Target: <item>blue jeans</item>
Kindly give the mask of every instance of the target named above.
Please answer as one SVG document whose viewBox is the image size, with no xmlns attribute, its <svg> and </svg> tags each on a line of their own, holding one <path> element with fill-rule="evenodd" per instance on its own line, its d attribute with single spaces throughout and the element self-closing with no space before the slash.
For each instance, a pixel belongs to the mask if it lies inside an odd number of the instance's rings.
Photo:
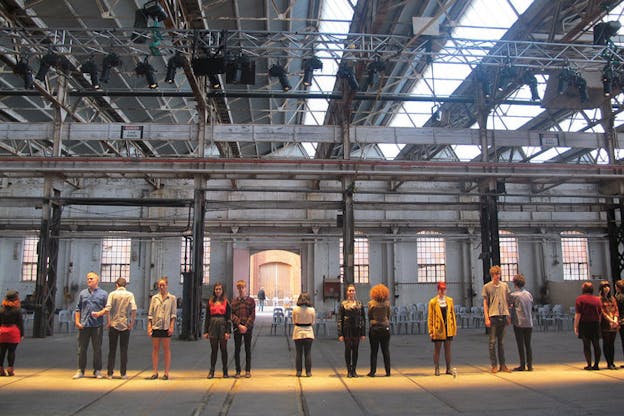
<svg viewBox="0 0 624 416">
<path fill-rule="evenodd" d="M 498 362 L 501 367 L 505 365 L 504 347 L 503 344 L 504 332 L 507 320 L 506 316 L 502 315 L 500 316 L 491 316 L 490 319 L 491 325 L 489 329 L 489 354 L 492 367 L 497 367 L 497 362 L 496 347 L 498 347 Z"/>
</svg>

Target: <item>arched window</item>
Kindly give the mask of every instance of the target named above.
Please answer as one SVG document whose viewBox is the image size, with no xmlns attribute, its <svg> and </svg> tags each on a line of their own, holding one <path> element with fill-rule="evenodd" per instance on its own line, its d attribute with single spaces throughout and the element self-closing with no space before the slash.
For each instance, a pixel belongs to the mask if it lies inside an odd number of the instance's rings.
<svg viewBox="0 0 624 416">
<path fill-rule="evenodd" d="M 500 260 L 502 272 L 501 280 L 506 281 L 511 281 L 518 272 L 518 244 L 517 239 L 512 232 L 500 230 L 499 233 Z"/>
<path fill-rule="evenodd" d="M 418 283 L 431 283 L 446 280 L 445 251 L 445 242 L 444 238 L 436 236 L 441 234 L 439 233 L 426 231 L 422 231 L 417 234 L 422 235 L 417 238 L 417 265 L 418 263 L 417 280 Z"/>
<path fill-rule="evenodd" d="M 132 239 L 111 238 L 107 238 L 102 241 L 100 282 L 114 282 L 120 277 L 124 277 L 129 283 L 130 279 L 131 240 Z"/>
<path fill-rule="evenodd" d="M 180 258 L 180 283 L 183 283 L 183 272 L 191 271 L 191 250 L 192 246 L 191 242 L 183 237 L 181 241 Z M 209 285 L 210 267 L 210 258 L 211 250 L 209 237 L 204 237 L 203 264 L 203 277 L 202 284 Z"/>
<path fill-rule="evenodd" d="M 361 235 L 354 237 L 354 283 L 369 283 L 369 247 L 368 238 Z M 344 277 L 343 240 L 341 237 L 339 246 L 340 255 L 341 277 Z"/>
<path fill-rule="evenodd" d="M 574 231 L 561 232 L 562 259 L 563 265 L 563 276 L 564 280 L 585 280 L 589 279 L 588 250 L 588 239 L 582 233 Z"/>
</svg>

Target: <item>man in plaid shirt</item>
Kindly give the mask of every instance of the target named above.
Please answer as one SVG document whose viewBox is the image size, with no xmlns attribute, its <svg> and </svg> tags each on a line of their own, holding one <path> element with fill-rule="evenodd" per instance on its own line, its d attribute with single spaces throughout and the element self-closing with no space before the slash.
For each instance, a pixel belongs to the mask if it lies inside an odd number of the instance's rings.
<svg viewBox="0 0 624 416">
<path fill-rule="evenodd" d="M 238 280 L 236 283 L 239 295 L 232 300 L 231 305 L 232 310 L 231 314 L 231 318 L 234 330 L 235 352 L 234 351 L 236 370 L 235 378 L 239 378 L 241 371 L 240 353 L 241 351 L 241 342 L 244 338 L 245 352 L 245 378 L 251 378 L 251 348 L 252 332 L 255 319 L 255 303 L 254 299 L 248 296 L 246 282 L 243 280 Z"/>
</svg>

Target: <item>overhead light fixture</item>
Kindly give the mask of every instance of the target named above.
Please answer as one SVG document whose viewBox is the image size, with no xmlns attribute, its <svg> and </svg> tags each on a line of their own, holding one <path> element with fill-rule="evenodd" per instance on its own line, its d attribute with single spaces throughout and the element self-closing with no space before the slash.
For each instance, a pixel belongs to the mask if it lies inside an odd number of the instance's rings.
<svg viewBox="0 0 624 416">
<path fill-rule="evenodd" d="M 221 87 L 221 83 L 218 76 L 216 75 L 209 75 L 208 78 L 210 83 L 210 87 L 213 89 L 218 89 Z"/>
<path fill-rule="evenodd" d="M 165 81 L 169 83 L 174 83 L 177 69 L 183 67 L 187 61 L 183 54 L 180 52 L 176 52 L 175 55 L 169 58 L 167 66 L 167 72 L 166 76 Z"/>
<path fill-rule="evenodd" d="M 98 68 L 92 56 L 91 58 L 81 66 L 81 73 L 88 73 L 90 77 L 92 85 L 94 89 L 99 89 L 101 88 L 98 71 Z"/>
<path fill-rule="evenodd" d="M 353 90 L 359 90 L 359 84 L 355 76 L 353 68 L 350 64 L 346 63 L 341 63 L 337 72 L 337 77 L 340 79 L 346 80 L 349 86 Z"/>
<path fill-rule="evenodd" d="M 191 60 L 191 64 L 193 71 L 196 76 L 201 76 L 222 74 L 226 72 L 226 65 L 225 60 L 223 56 L 210 56 L 206 57 L 196 57 Z"/>
<path fill-rule="evenodd" d="M 60 59 L 60 55 L 50 51 L 40 59 L 40 66 L 35 78 L 43 83 L 47 74 L 51 66 L 55 66 L 59 63 Z"/>
<path fill-rule="evenodd" d="M 537 87 L 538 84 L 537 79 L 532 72 L 527 70 L 523 73 L 523 77 L 522 79 L 523 83 L 529 87 L 531 94 L 531 101 L 540 101 L 539 93 Z"/>
<path fill-rule="evenodd" d="M 303 85 L 308 87 L 312 85 L 313 71 L 319 69 L 323 69 L 323 64 L 321 60 L 315 56 L 304 60 L 303 65 L 304 72 L 303 81 Z"/>
<path fill-rule="evenodd" d="M 154 76 L 155 71 L 152 65 L 148 61 L 148 57 L 147 57 L 136 66 L 135 71 L 138 76 L 144 76 L 147 83 L 148 88 L 153 89 L 159 88 Z"/>
<path fill-rule="evenodd" d="M 589 99 L 589 95 L 587 87 L 587 82 L 582 76 L 580 73 L 576 73 L 576 76 L 574 80 L 574 83 L 578 91 L 581 103 L 586 103 Z"/>
<path fill-rule="evenodd" d="M 560 71 L 558 78 L 557 93 L 561 95 L 565 94 L 570 85 L 573 83 L 577 73 L 570 68 L 565 68 Z"/>
<path fill-rule="evenodd" d="M 275 64 L 270 67 L 269 72 L 270 77 L 277 77 L 279 81 L 283 91 L 287 92 L 292 88 L 289 82 L 286 70 L 283 65 Z"/>
<path fill-rule="evenodd" d="M 612 37 L 616 35 L 618 31 L 621 27 L 621 23 L 618 21 L 611 21 L 607 22 L 603 22 L 599 23 L 594 26 L 593 35 L 593 45 L 608 45 Z"/>
<path fill-rule="evenodd" d="M 166 12 L 158 0 L 152 0 L 144 4 L 143 9 L 144 13 L 149 17 L 157 21 L 162 21 L 167 20 L 168 16 Z"/>
<path fill-rule="evenodd" d="M 16 63 L 13 72 L 21 77 L 24 83 L 24 89 L 34 89 L 32 70 L 27 60 L 21 59 Z"/>
<path fill-rule="evenodd" d="M 110 72 L 111 68 L 116 67 L 121 65 L 121 60 L 117 54 L 113 53 L 109 53 L 109 54 L 105 56 L 102 62 L 102 69 L 100 77 L 100 83 L 108 83 L 110 76 Z"/>
<path fill-rule="evenodd" d="M 605 97 L 610 97 L 612 93 L 612 89 L 615 79 L 615 72 L 612 63 L 607 63 L 603 69 L 601 80 L 603 85 L 603 93 Z"/>
<path fill-rule="evenodd" d="M 255 62 L 245 55 L 241 53 L 234 58 L 228 58 L 226 65 L 226 82 L 232 84 L 244 84 L 251 85 L 255 84 Z"/>
<path fill-rule="evenodd" d="M 157 22 L 167 20 L 168 16 L 166 12 L 158 0 L 152 0 L 144 4 L 143 8 L 136 10 L 135 14 L 134 27 L 136 29 L 148 29 L 149 18 Z M 145 43 L 148 38 L 148 34 L 135 31 L 131 34 L 131 39 L 133 42 L 138 44 Z M 156 22 L 153 26 L 158 27 Z"/>
<path fill-rule="evenodd" d="M 373 87 L 378 84 L 379 80 L 379 75 L 384 72 L 386 67 L 385 62 L 381 61 L 381 60 L 378 56 L 374 61 L 369 64 L 367 68 L 368 76 L 366 87 Z"/>
<path fill-rule="evenodd" d="M 479 67 L 476 70 L 476 77 L 481 87 L 481 90 L 484 98 L 487 99 L 491 98 L 491 89 L 489 77 L 487 72 L 483 68 Z"/>
<path fill-rule="evenodd" d="M 510 61 L 505 65 L 500 72 L 499 77 L 497 84 L 497 91 L 502 92 L 510 88 L 513 84 L 517 76 L 517 72 L 516 68 L 512 66 Z"/>
</svg>

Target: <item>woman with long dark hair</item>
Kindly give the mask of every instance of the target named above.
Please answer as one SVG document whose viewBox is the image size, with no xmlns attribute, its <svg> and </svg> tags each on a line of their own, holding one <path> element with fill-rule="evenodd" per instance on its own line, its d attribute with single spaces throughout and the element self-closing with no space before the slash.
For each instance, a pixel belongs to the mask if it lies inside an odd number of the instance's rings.
<svg viewBox="0 0 624 416">
<path fill-rule="evenodd" d="M 347 368 L 347 377 L 358 377 L 356 369 L 358 358 L 359 343 L 365 339 L 365 323 L 366 319 L 363 305 L 360 301 L 356 299 L 356 290 L 354 284 L 348 284 L 346 292 L 346 298 L 342 301 L 340 305 L 337 326 L 339 341 L 344 342 L 345 348 L 345 360 Z"/>
<path fill-rule="evenodd" d="M 603 341 L 603 351 L 607 364 L 607 368 L 611 370 L 617 369 L 614 363 L 614 348 L 615 340 L 619 326 L 619 317 L 617 303 L 611 292 L 611 288 L 609 283 L 606 279 L 600 282 L 599 291 L 602 309 L 601 329 L 601 333 Z"/>
<path fill-rule="evenodd" d="M 391 376 L 391 369 L 389 348 L 390 336 L 390 305 L 388 300 L 389 296 L 389 290 L 384 284 L 379 284 L 372 287 L 370 291 L 370 300 L 368 304 L 369 332 L 369 340 L 371 348 L 370 357 L 370 370 L 367 375 L 370 377 L 376 377 L 377 357 L 379 347 L 381 347 L 383 357 L 386 376 Z"/>
<path fill-rule="evenodd" d="M 311 347 L 315 337 L 313 327 L 315 323 L 316 314 L 308 293 L 302 292 L 297 301 L 297 305 L 293 308 L 292 317 L 294 325 L 293 338 L 296 349 L 296 357 L 295 361 L 296 367 L 296 376 L 300 377 L 302 373 L 302 359 L 305 363 L 306 377 L 312 376 L 311 368 L 312 364 L 311 357 Z"/>
<path fill-rule="evenodd" d="M 223 378 L 229 378 L 227 364 L 228 357 L 227 350 L 227 341 L 229 340 L 231 332 L 231 307 L 221 283 L 215 283 L 213 289 L 213 293 L 207 303 L 204 330 L 204 338 L 209 339 L 211 347 L 211 361 L 210 370 L 207 378 L 212 379 L 214 375 L 217 358 L 218 350 L 221 349 L 221 355 L 223 374 Z"/>
<path fill-rule="evenodd" d="M 19 296 L 18 291 L 11 290 L 7 292 L 0 308 L 0 376 L 14 376 L 14 366 L 16 355 L 16 350 L 18 345 L 24 337 L 24 329 Z M 5 373 L 4 362 L 8 352 L 8 365 L 7 370 Z"/>
</svg>

